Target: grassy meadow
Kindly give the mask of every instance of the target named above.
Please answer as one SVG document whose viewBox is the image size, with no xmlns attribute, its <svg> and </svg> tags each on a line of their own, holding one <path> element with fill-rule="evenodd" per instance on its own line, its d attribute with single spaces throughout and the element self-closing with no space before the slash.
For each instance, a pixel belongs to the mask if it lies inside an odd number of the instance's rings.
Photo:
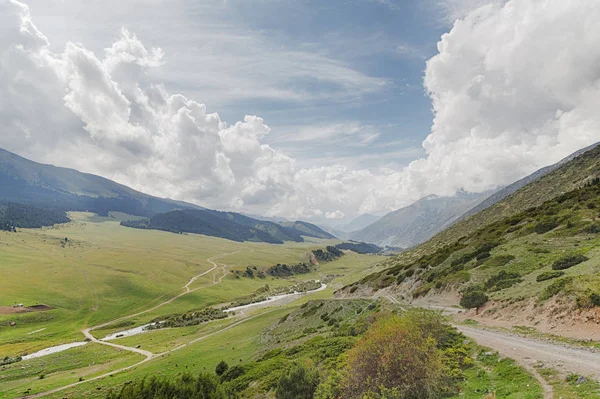
<svg viewBox="0 0 600 399">
<path fill-rule="evenodd" d="M 321 264 L 312 273 L 285 278 L 238 278 L 229 271 L 236 269 L 243 270 L 248 266 L 267 267 L 279 263 L 295 264 L 309 261 L 309 251 L 339 242 L 334 240 L 307 239 L 305 243 L 286 243 L 282 245 L 259 243 L 243 243 L 205 236 L 126 228 L 118 225 L 127 215 L 113 214 L 106 218 L 87 213 L 71 213 L 72 223 L 51 228 L 24 230 L 14 233 L 0 232 L 0 265 L 2 272 L 0 283 L 0 306 L 46 304 L 51 310 L 18 314 L 0 314 L 0 358 L 18 356 L 56 345 L 84 340 L 81 330 L 129 315 L 143 313 L 91 332 L 97 339 L 113 332 L 144 324 L 157 317 L 226 303 L 252 293 L 267 284 L 271 287 L 288 286 L 304 281 L 326 278 L 330 281 L 326 290 L 298 298 L 290 306 L 297 306 L 311 299 L 331 297 L 334 290 L 377 270 L 382 257 L 350 253 L 335 261 Z M 245 321 L 237 316 L 196 326 L 155 331 L 132 337 L 117 339 L 114 343 L 130 346 L 140 345 L 154 353 L 164 352 L 242 321 L 230 329 L 148 362 L 130 372 L 115 375 L 110 379 L 118 383 L 146 373 L 170 369 L 168 358 L 184 364 L 199 363 L 198 358 L 210 369 L 228 350 L 237 359 L 248 358 L 254 350 L 255 338 L 286 311 L 284 307 L 254 310 L 256 317 Z M 97 344 L 91 343 L 82 347 L 32 360 L 23 361 L 0 367 L 0 399 L 16 397 L 31 389 L 31 393 L 43 391 L 107 372 L 142 360 L 143 356 Z M 152 310 L 148 310 L 181 293 L 191 278 L 207 271 L 190 285 L 191 292 Z M 95 381 L 79 386 L 87 392 Z M 27 364 L 26 371 L 14 371 Z M 94 350 L 104 351 L 102 355 L 93 354 Z M 238 342 L 233 349 L 229 348 L 231 342 Z M 218 265 L 213 271 L 212 259 Z"/>
</svg>

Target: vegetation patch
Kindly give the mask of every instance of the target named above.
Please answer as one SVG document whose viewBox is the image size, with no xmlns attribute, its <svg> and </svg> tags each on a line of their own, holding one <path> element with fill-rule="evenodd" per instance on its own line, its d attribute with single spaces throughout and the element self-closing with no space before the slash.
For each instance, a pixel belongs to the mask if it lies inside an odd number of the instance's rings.
<svg viewBox="0 0 600 399">
<path fill-rule="evenodd" d="M 221 310 L 209 307 L 209 308 L 191 311 L 175 315 L 162 316 L 156 319 L 144 329 L 150 330 L 173 327 L 183 327 L 197 325 L 213 320 L 217 320 L 227 318 L 229 315 Z"/>
<path fill-rule="evenodd" d="M 565 274 L 563 271 L 547 271 L 549 272 L 544 272 L 537 276 L 536 279 L 537 282 L 540 282 L 556 278 L 561 277 Z"/>
<path fill-rule="evenodd" d="M 320 249 L 312 251 L 314 258 L 319 262 L 328 262 L 333 261 L 343 256 L 345 254 L 341 250 L 333 246 L 327 246 L 325 250 Z"/>
<path fill-rule="evenodd" d="M 581 255 L 570 255 L 562 258 L 556 261 L 552 265 L 552 270 L 564 270 L 570 268 L 588 260 L 587 256 Z"/>
<path fill-rule="evenodd" d="M 384 249 L 374 244 L 370 244 L 362 242 L 349 241 L 351 242 L 346 242 L 336 245 L 335 247 L 341 250 L 350 250 L 357 253 L 362 254 L 376 254 L 382 252 Z"/>
<path fill-rule="evenodd" d="M 545 300 L 549 299 L 563 291 L 568 284 L 572 281 L 572 277 L 564 277 L 566 278 L 561 278 L 555 281 L 543 290 L 539 297 L 540 300 Z"/>
<path fill-rule="evenodd" d="M 496 291 L 508 288 L 523 281 L 518 273 L 502 271 L 499 273 L 491 277 L 485 282 L 484 286 L 485 290 Z"/>
</svg>

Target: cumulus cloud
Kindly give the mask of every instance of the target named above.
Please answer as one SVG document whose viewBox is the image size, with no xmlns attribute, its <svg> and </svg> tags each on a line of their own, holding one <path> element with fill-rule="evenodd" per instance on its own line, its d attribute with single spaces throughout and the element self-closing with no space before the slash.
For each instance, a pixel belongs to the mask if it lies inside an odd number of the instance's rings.
<svg viewBox="0 0 600 399">
<path fill-rule="evenodd" d="M 152 72 L 169 57 L 157 48 L 148 48 L 134 33 L 122 28 L 115 42 L 98 54 L 81 44 L 68 42 L 61 51 L 52 50 L 47 38 L 36 27 L 26 6 L 15 0 L 0 0 L 0 120 L 3 126 L 0 145 L 34 159 L 100 174 L 152 194 L 192 201 L 209 207 L 232 209 L 297 218 L 336 218 L 398 208 L 429 194 L 451 195 L 458 189 L 479 192 L 508 183 L 600 139 L 600 68 L 600 27 L 595 23 L 600 17 L 600 3 L 590 1 L 528 0 L 474 3 L 438 43 L 439 54 L 428 61 L 424 81 L 435 115 L 431 132 L 422 144 L 427 155 L 400 169 L 351 169 L 338 165 L 299 167 L 293 158 L 264 143 L 272 128 L 256 115 L 230 125 L 198 101 L 167 90 Z M 334 124 L 309 131 L 299 129 L 295 141 L 318 140 L 335 143 L 367 145 L 377 138 L 378 131 L 355 124 Z M 352 76 L 336 73 L 336 82 L 352 86 Z M 308 76 L 316 71 L 292 68 L 296 76 Z"/>
</svg>

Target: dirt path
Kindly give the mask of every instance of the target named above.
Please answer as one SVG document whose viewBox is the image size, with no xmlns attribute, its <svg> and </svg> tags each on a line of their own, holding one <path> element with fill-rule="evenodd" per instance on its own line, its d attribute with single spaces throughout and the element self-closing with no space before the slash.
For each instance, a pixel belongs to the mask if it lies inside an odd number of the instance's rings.
<svg viewBox="0 0 600 399">
<path fill-rule="evenodd" d="M 453 325 L 460 331 L 468 337 L 476 341 L 479 345 L 490 348 L 498 352 L 503 356 L 513 359 L 520 365 L 525 368 L 538 380 L 544 391 L 544 399 L 553 399 L 553 389 L 537 371 L 535 366 L 540 364 L 557 370 L 563 375 L 574 373 L 593 378 L 600 381 L 600 353 L 593 352 L 583 349 L 572 348 L 562 345 L 500 332 L 460 325 Z M 421 307 L 442 311 L 450 316 L 459 313 L 459 309 L 437 305 L 428 304 Z M 399 305 L 400 303 L 397 299 L 391 296 L 385 297 L 392 302 Z"/>
<path fill-rule="evenodd" d="M 571 372 L 590 377 L 600 381 L 600 353 L 593 352 L 583 349 L 569 347 L 547 342 L 516 336 L 510 334 L 457 325 L 456 328 L 482 345 L 491 347 L 508 357 L 518 360 L 525 364 L 533 365 L 538 361 L 565 373 Z"/>
<path fill-rule="evenodd" d="M 185 291 L 153 307 L 137 313 L 121 317 L 99 325 L 87 328 L 81 331 L 88 340 L 95 343 L 139 354 L 145 357 L 142 361 L 134 364 L 105 374 L 64 386 L 48 391 L 21 397 L 17 399 L 34 398 L 41 397 L 75 387 L 76 386 L 98 380 L 114 374 L 129 370 L 155 358 L 182 348 L 188 345 L 230 329 L 240 324 L 252 319 L 258 315 L 244 319 L 205 336 L 203 336 L 173 349 L 167 352 L 157 354 L 138 348 L 128 347 L 97 339 L 91 333 L 92 330 L 104 327 L 125 320 L 150 312 L 170 303 L 183 296 L 206 286 L 190 289 L 190 287 L 197 279 L 210 273 L 219 268 L 219 265 L 214 260 L 239 252 L 239 251 L 230 253 L 224 254 L 209 258 L 206 260 L 214 266 L 202 273 L 191 278 L 183 288 Z M 226 275 L 226 264 L 221 264 L 223 275 L 217 279 L 213 275 L 213 282 L 207 286 L 219 284 Z"/>
</svg>

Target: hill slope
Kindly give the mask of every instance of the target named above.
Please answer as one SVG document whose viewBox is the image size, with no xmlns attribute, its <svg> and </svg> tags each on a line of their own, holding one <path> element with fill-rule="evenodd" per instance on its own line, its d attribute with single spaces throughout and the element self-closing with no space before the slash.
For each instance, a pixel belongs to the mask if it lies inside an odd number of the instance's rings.
<svg viewBox="0 0 600 399">
<path fill-rule="evenodd" d="M 484 210 L 490 207 L 522 188 L 533 182 L 538 180 L 561 167 L 577 157 L 598 146 L 600 143 L 595 144 L 584 148 L 572 154 L 555 164 L 542 168 L 528 176 L 511 184 L 496 192 L 460 217 L 459 220 L 463 220 Z"/>
<path fill-rule="evenodd" d="M 560 161 L 556 169 L 521 188 L 500 201 L 478 213 L 461 220 L 435 236 L 429 241 L 414 250 L 417 255 L 431 252 L 438 248 L 454 241 L 478 229 L 507 217 L 515 215 L 530 208 L 538 206 L 565 193 L 581 186 L 592 177 L 596 177 L 600 170 L 600 147 L 596 145 L 577 152 L 566 159 L 566 163 Z"/>
<path fill-rule="evenodd" d="M 245 241 L 264 242 L 278 244 L 288 241 L 300 242 L 304 241 L 302 235 L 320 238 L 335 238 L 309 223 L 297 222 L 283 224 L 254 219 L 238 213 L 230 212 L 223 212 L 205 209 L 200 210 L 184 209 L 158 214 L 146 219 L 120 222 L 123 226 L 135 228 L 160 230 L 178 233 L 193 233 L 219 237 L 237 241 Z"/>
<path fill-rule="evenodd" d="M 416 202 L 411 205 L 389 213 L 363 229 L 350 235 L 353 240 L 375 243 L 380 246 L 386 246 L 408 248 L 422 243 L 453 223 L 463 214 L 484 198 L 484 194 L 460 193 L 453 197 L 446 197 L 428 196 Z"/>
<path fill-rule="evenodd" d="M 329 239 L 335 239 L 336 237 L 317 226 L 313 224 L 307 222 L 299 221 L 293 222 L 277 222 L 282 226 L 295 231 L 302 235 L 316 238 Z"/>
<path fill-rule="evenodd" d="M 379 218 L 379 217 L 371 214 L 365 213 L 352 220 L 352 221 L 342 226 L 341 225 L 341 230 L 348 232 L 354 232 L 363 229 L 371 224 L 376 222 Z"/>
<path fill-rule="evenodd" d="M 600 263 L 600 221 L 600 148 L 596 147 L 561 166 L 553 172 L 528 185 L 491 207 L 455 225 L 462 229 L 457 233 L 451 227 L 420 247 L 385 261 L 387 269 L 368 276 L 358 283 L 343 289 L 343 294 L 388 289 L 413 299 L 428 295 L 444 295 L 449 292 L 460 293 L 464 307 L 478 307 L 489 300 L 498 306 L 486 309 L 499 317 L 507 306 L 532 306 L 530 319 L 518 321 L 525 323 L 545 317 L 554 324 L 559 320 L 564 320 L 566 328 L 572 328 L 571 323 L 600 322 L 600 316 L 593 310 L 600 306 L 600 276 L 598 272 Z M 560 298 L 549 305 L 546 313 L 545 307 L 557 294 Z M 515 317 L 515 309 L 511 308 L 510 313 L 509 317 Z M 585 315 L 574 321 L 573 314 Z M 565 316 L 556 318 L 562 311 Z"/>
<path fill-rule="evenodd" d="M 168 199 L 163 199 L 142 193 L 125 186 L 99 176 L 83 173 L 75 170 L 37 163 L 26 159 L 0 148 L 0 201 L 31 204 L 36 206 L 63 210 L 80 211 L 88 210 L 105 216 L 110 211 L 118 211 L 139 216 L 148 216 L 176 209 L 188 208 L 203 209 L 198 206 Z"/>
</svg>

